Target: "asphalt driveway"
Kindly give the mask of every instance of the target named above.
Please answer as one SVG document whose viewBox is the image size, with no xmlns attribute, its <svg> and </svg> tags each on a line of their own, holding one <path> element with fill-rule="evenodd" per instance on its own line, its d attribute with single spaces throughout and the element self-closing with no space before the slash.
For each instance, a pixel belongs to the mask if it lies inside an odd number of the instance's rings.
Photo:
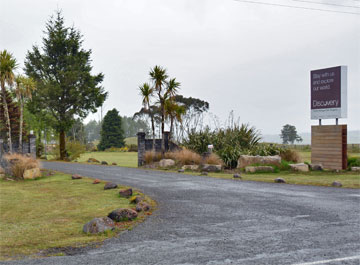
<svg viewBox="0 0 360 265">
<path fill-rule="evenodd" d="M 26 260 L 4 263 L 8 264 L 189 264 L 360 264 L 360 190 L 253 182 L 219 179 L 198 176 L 107 166 L 45 162 L 45 168 L 97 178 L 135 187 L 152 197 L 159 203 L 158 210 L 143 223 L 133 229 L 107 241 L 99 248 L 87 250 L 79 255 Z"/>
</svg>

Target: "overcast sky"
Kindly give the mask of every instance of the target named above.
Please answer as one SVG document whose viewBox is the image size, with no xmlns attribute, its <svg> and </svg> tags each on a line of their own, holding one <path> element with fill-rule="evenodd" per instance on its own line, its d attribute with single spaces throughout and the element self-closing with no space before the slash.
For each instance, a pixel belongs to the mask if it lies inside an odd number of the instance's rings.
<svg viewBox="0 0 360 265">
<path fill-rule="evenodd" d="M 232 109 L 241 120 L 257 127 L 264 134 L 278 134 L 284 124 L 289 123 L 296 126 L 299 132 L 310 132 L 310 125 L 318 123 L 310 120 L 310 70 L 341 65 L 348 65 L 348 118 L 339 121 L 348 125 L 348 130 L 360 130 L 360 15 L 354 15 L 247 3 L 231 0 L 113 0 L 109 1 L 75 0 L 0 0 L 0 49 L 10 50 L 22 66 L 27 51 L 35 44 L 41 45 L 45 23 L 56 9 L 62 9 L 66 25 L 74 25 L 84 36 L 84 47 L 92 50 L 94 72 L 103 72 L 105 76 L 103 85 L 110 95 L 105 104 L 105 111 L 116 107 L 122 115 L 130 116 L 142 107 L 137 87 L 148 79 L 149 69 L 157 64 L 166 67 L 171 77 L 175 77 L 182 83 L 181 92 L 184 96 L 202 98 L 210 103 L 210 111 L 224 121 Z M 314 5 L 291 0 L 253 0 L 260 2 L 334 10 L 346 12 L 359 12 L 360 8 L 346 8 L 327 5 Z M 309 0 L 315 2 L 359 6 L 360 2 L 355 0 Z M 100 118 L 97 113 L 85 119 Z M 334 120 L 327 120 L 324 124 L 334 124 Z"/>
</svg>

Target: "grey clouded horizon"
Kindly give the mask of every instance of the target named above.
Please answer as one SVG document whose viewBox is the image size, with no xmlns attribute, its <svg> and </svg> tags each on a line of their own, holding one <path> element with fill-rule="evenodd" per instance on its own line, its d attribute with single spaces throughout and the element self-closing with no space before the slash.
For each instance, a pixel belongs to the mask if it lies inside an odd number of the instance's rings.
<svg viewBox="0 0 360 265">
<path fill-rule="evenodd" d="M 152 66 L 161 65 L 167 68 L 170 75 L 182 83 L 181 92 L 184 96 L 202 98 L 210 103 L 210 111 L 224 122 L 231 110 L 244 122 L 255 126 L 264 134 L 278 134 L 285 123 L 294 124 L 299 132 L 309 132 L 311 125 L 319 122 L 310 120 L 310 70 L 341 65 L 348 65 L 348 119 L 341 119 L 340 123 L 348 124 L 348 130 L 360 130 L 360 15 L 355 15 L 254 4 L 230 0 L 125 0 L 118 1 L 50 0 L 24 1 L 1 1 L 0 8 L 7 11 L 0 16 L 0 49 L 10 50 L 22 66 L 27 51 L 35 44 L 40 46 L 46 21 L 58 9 L 62 10 L 67 26 L 74 25 L 84 35 L 84 47 L 92 50 L 94 73 L 102 71 L 105 75 L 103 86 L 110 93 L 103 109 L 117 108 L 121 115 L 130 116 L 141 108 L 141 100 L 137 89 L 140 84 L 148 80 L 148 72 Z M 261 2 L 299 6 L 312 6 L 323 9 L 359 12 L 359 9 L 301 3 L 289 0 L 255 0 Z M 359 6 L 359 2 L 347 0 L 325 0 L 316 2 L 354 5 Z M 86 119 L 99 118 L 98 114 L 93 114 Z M 325 120 L 324 124 L 334 124 L 334 120 Z"/>
</svg>

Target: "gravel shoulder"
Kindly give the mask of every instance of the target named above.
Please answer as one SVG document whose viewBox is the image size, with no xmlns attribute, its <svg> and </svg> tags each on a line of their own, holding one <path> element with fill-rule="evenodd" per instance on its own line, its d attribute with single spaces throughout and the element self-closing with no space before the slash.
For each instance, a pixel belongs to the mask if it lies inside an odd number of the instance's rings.
<svg viewBox="0 0 360 265">
<path fill-rule="evenodd" d="M 51 162 L 43 162 L 45 168 L 97 178 L 137 188 L 158 202 L 158 210 L 145 222 L 115 238 L 109 239 L 99 248 L 91 249 L 80 255 L 8 262 L 3 264 L 301 264 L 309 262 L 346 258 L 350 259 L 320 264 L 360 264 L 360 256 L 356 258 L 360 251 L 360 190 L 355 190 L 320 187 L 229 180 L 137 169 L 106 166 Z"/>
</svg>

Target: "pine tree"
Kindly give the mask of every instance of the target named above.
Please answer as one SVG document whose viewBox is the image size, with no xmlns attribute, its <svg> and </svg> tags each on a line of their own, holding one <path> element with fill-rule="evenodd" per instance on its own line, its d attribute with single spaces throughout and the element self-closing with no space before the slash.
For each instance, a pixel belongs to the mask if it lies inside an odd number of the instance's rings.
<svg viewBox="0 0 360 265">
<path fill-rule="evenodd" d="M 60 153 L 60 159 L 64 160 L 66 156 L 66 151 L 65 134 L 71 128 L 75 121 L 75 117 L 84 118 L 91 112 L 96 112 L 98 107 L 102 105 L 108 95 L 100 85 L 104 77 L 102 73 L 96 75 L 92 75 L 91 57 L 91 50 L 85 50 L 82 48 L 83 38 L 79 31 L 72 27 L 66 27 L 61 12 L 57 12 L 56 16 L 51 18 L 46 25 L 45 37 L 43 39 L 43 47 L 33 46 L 32 51 L 28 52 L 25 63 L 26 74 L 37 82 L 37 89 L 33 92 L 31 104 L 28 105 L 31 112 L 35 114 L 40 113 L 45 111 L 51 115 L 54 121 L 50 126 L 59 133 Z"/>
<path fill-rule="evenodd" d="M 116 109 L 112 109 L 114 110 L 108 111 L 103 120 L 103 122 L 101 132 L 101 139 L 99 145 L 98 144 L 98 149 L 102 151 L 108 148 L 115 147 L 116 147 L 120 148 L 125 146 L 123 129 L 122 128 L 122 120 Z"/>
</svg>

